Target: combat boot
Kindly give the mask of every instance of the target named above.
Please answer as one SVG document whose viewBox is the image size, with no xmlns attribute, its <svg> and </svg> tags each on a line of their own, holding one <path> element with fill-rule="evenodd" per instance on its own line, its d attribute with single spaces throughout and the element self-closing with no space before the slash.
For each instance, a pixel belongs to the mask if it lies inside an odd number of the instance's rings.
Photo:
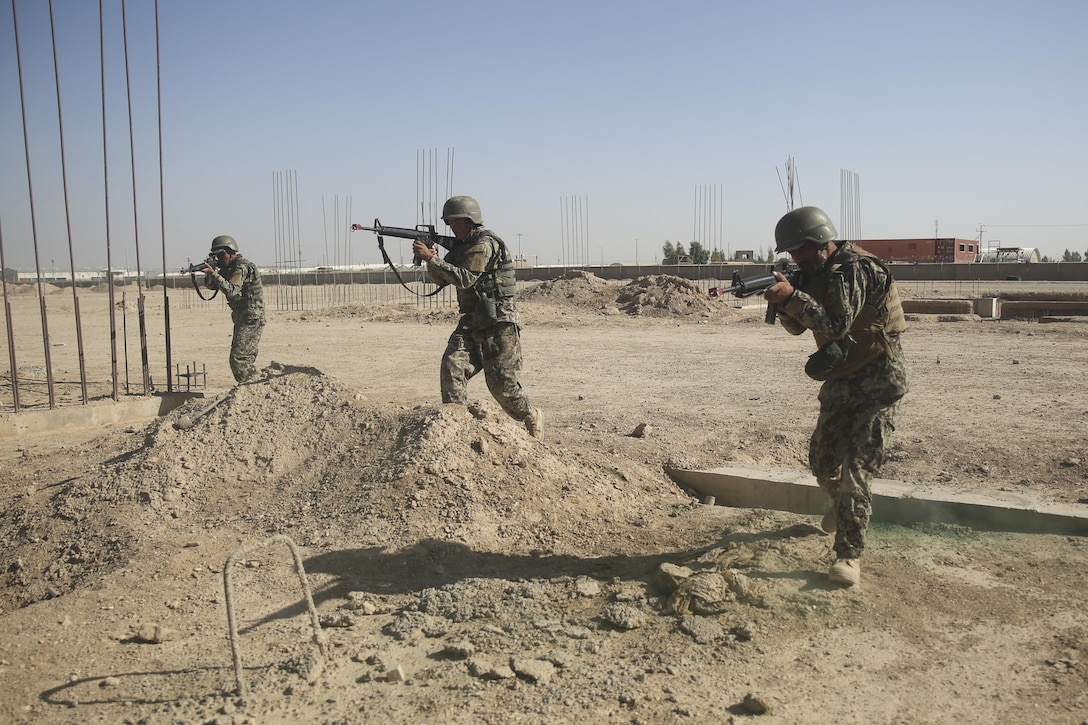
<svg viewBox="0 0 1088 725">
<path fill-rule="evenodd" d="M 542 411 L 538 408 L 532 408 L 529 414 L 524 420 L 525 427 L 529 434 L 535 438 L 543 441 L 543 416 Z"/>
<path fill-rule="evenodd" d="M 828 573 L 829 580 L 833 582 L 843 584 L 849 586 L 854 586 L 860 582 L 860 559 L 838 559 L 831 567 Z"/>
</svg>

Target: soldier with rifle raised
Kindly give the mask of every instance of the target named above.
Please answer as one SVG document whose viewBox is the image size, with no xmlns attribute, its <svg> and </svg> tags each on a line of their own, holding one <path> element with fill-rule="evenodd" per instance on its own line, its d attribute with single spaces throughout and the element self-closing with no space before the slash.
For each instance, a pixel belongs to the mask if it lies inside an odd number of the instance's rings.
<svg viewBox="0 0 1088 725">
<path fill-rule="evenodd" d="M 229 362 L 233 376 L 237 382 L 244 382 L 257 377 L 258 373 L 255 363 L 259 344 L 265 322 L 265 310 L 261 275 L 256 266 L 240 254 L 237 243 L 231 236 L 219 235 L 212 240 L 209 257 L 202 263 L 191 265 L 187 271 L 195 277 L 195 272 L 205 272 L 205 287 L 217 292 L 222 290 L 230 309 L 234 327 Z"/>
<path fill-rule="evenodd" d="M 860 582 L 860 563 L 872 508 L 871 480 L 879 468 L 891 436 L 900 399 L 908 392 L 907 373 L 899 336 L 907 328 L 897 288 L 888 267 L 872 255 L 848 242 L 836 241 L 836 231 L 828 215 L 819 208 L 808 206 L 794 209 L 781 218 L 775 229 L 776 251 L 788 253 L 799 270 L 799 278 L 789 279 L 779 271 L 773 273 L 778 281 L 763 293 L 766 300 L 777 307 L 777 317 L 788 332 L 797 336 L 810 329 L 819 349 L 809 359 L 805 369 L 810 377 L 823 382 L 819 392 L 820 413 L 809 446 L 809 466 L 819 486 L 831 497 L 830 507 L 821 524 L 824 530 L 834 534 L 835 561 L 828 574 L 830 581 L 851 586 Z"/>
<path fill-rule="evenodd" d="M 498 235 L 483 226 L 482 213 L 476 200 L 469 196 L 453 196 L 444 203 L 441 217 L 453 233 L 454 239 L 444 259 L 440 258 L 437 244 L 417 237 L 413 244 L 413 255 L 426 265 L 428 275 L 435 284 L 455 286 L 461 316 L 442 357 L 440 376 L 441 395 L 444 403 L 467 404 L 467 382 L 482 370 L 491 394 L 509 416 L 524 423 L 526 430 L 536 438 L 543 438 L 543 417 L 539 408 L 532 407 L 519 381 L 522 362 L 519 319 L 514 299 L 516 284 L 513 261 L 506 245 Z"/>
</svg>

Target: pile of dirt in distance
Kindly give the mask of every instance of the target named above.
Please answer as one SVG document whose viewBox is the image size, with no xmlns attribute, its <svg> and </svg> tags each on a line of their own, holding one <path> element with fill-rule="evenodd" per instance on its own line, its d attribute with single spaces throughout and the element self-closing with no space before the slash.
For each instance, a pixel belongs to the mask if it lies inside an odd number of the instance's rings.
<svg viewBox="0 0 1088 725">
<path fill-rule="evenodd" d="M 694 283 L 683 278 L 670 275 L 651 275 L 638 278 L 624 286 L 617 297 L 617 303 L 626 314 L 660 317 L 689 316 L 711 316 L 729 308 L 710 299 L 707 292 Z"/>
<path fill-rule="evenodd" d="M 217 530 L 227 525 L 252 537 L 284 532 L 302 545 L 398 547 L 424 539 L 454 542 L 471 548 L 528 555 L 535 552 L 574 553 L 591 550 L 639 522 L 650 508 L 688 500 L 662 471 L 592 453 L 570 456 L 535 439 L 494 404 L 401 406 L 377 405 L 315 369 L 272 364 L 263 380 L 234 387 L 209 410 L 208 400 L 193 400 L 143 429 L 130 429 L 131 450 L 67 479 L 52 492 L 29 491 L 0 515 L 0 565 L 7 575 L 0 607 L 22 606 L 86 585 L 137 556 L 140 541 L 151 540 L 172 528 L 181 531 Z M 88 460 L 93 460 L 94 441 L 88 444 Z"/>
<path fill-rule="evenodd" d="M 625 284 L 604 280 L 589 272 L 569 271 L 560 278 L 539 283 L 519 296 L 531 304 L 551 302 L 607 315 L 625 314 L 630 317 L 691 318 L 697 319 L 731 317 L 739 313 L 728 301 L 710 298 L 708 292 L 692 281 L 672 275 L 650 275 L 637 278 Z"/>
<path fill-rule="evenodd" d="M 519 292 L 518 298 L 533 303 L 559 303 L 579 309 L 592 311 L 601 314 L 617 314 L 616 299 L 620 287 L 619 283 L 605 280 L 589 272 L 578 270 L 571 270 L 556 279 L 542 281 Z"/>
</svg>

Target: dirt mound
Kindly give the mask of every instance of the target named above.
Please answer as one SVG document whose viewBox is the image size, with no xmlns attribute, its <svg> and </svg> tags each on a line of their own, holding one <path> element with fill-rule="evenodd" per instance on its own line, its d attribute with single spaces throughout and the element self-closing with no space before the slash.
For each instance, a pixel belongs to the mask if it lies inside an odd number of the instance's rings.
<svg viewBox="0 0 1088 725">
<path fill-rule="evenodd" d="M 616 313 L 616 298 L 620 285 L 596 276 L 592 273 L 579 270 L 572 270 L 555 279 L 543 281 L 520 292 L 519 299 L 533 303 L 540 302 L 570 306 L 584 310 L 590 310 L 600 313 L 610 311 Z"/>
<path fill-rule="evenodd" d="M 588 272 L 572 271 L 554 280 L 542 282 L 520 294 L 520 298 L 531 304 L 543 303 L 613 315 L 625 314 L 631 317 L 682 318 L 730 317 L 737 313 L 732 306 L 710 299 L 707 292 L 694 282 L 673 275 L 651 275 L 638 278 L 626 284 L 604 280 Z"/>
<path fill-rule="evenodd" d="M 135 558 L 141 540 L 152 532 L 181 527 L 199 531 L 233 527 L 251 534 L 288 533 L 297 541 L 313 543 L 328 537 L 349 537 L 367 546 L 396 547 L 427 538 L 491 550 L 497 547 L 520 555 L 540 551 L 572 553 L 594 548 L 599 538 L 637 523 L 646 509 L 667 500 L 686 500 L 661 471 L 584 456 L 565 456 L 534 439 L 492 403 L 478 403 L 467 406 L 424 405 L 409 409 L 370 404 L 362 395 L 314 369 L 273 364 L 260 382 L 237 386 L 209 408 L 207 400 L 193 400 L 142 430 L 131 431 L 132 450 L 99 465 L 96 471 L 71 477 L 49 494 L 31 489 L 0 516 L 3 570 L 9 572 L 2 604 L 6 610 L 76 589 Z"/>
<path fill-rule="evenodd" d="M 663 316 L 708 316 L 719 313 L 730 308 L 719 304 L 713 304 L 707 293 L 691 281 L 671 275 L 651 275 L 635 279 L 620 290 L 617 301 L 623 311 L 630 315 Z"/>
</svg>

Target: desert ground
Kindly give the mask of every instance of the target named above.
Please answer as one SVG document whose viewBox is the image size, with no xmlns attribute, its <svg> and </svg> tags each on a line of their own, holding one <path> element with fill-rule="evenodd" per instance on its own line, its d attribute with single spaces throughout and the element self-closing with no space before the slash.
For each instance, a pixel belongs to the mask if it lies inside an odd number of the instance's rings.
<svg viewBox="0 0 1088 725">
<path fill-rule="evenodd" d="M 763 323 L 763 309 L 707 297 L 705 288 L 665 274 L 614 282 L 577 271 L 522 288 L 523 385 L 546 416 L 543 442 L 503 415 L 478 379 L 469 408 L 439 404 L 437 363 L 456 318 L 446 306 L 381 303 L 345 290 L 336 304 L 280 305 L 272 288 L 257 381 L 234 387 L 227 363 L 232 326 L 222 300 L 200 301 L 187 289 L 169 293 L 172 362 L 207 369 L 202 395 L 160 417 L 0 437 L 0 682 L 0 721 L 14 723 L 940 723 L 1088 723 L 1088 547 L 1083 536 L 1022 533 L 936 524 L 890 525 L 874 513 L 860 586 L 847 589 L 827 582 L 831 540 L 814 516 L 707 505 L 667 476 L 668 468 L 710 468 L 734 462 L 769 469 L 805 469 L 818 387 L 801 369 L 814 343 Z M 1088 319 L 986 321 L 969 315 L 912 315 L 904 341 L 912 382 L 880 477 L 906 482 L 920 493 L 953 491 L 1072 507 L 1088 516 Z M 79 407 L 80 369 L 71 290 L 47 290 L 49 347 L 43 346 L 39 295 L 9 287 L 23 411 L 12 412 L 10 369 L 0 390 L 7 417 L 46 410 L 44 349 L 50 352 L 59 408 Z M 101 290 L 78 291 L 91 406 L 118 406 L 142 396 L 138 293 L 128 288 L 112 325 L 124 344 L 122 402 L 112 402 L 109 297 Z M 163 292 L 151 289 L 143 300 L 148 366 L 158 393 L 165 384 Z M 1001 296 L 1012 283 L 959 285 L 903 284 L 903 296 Z M 1088 295 L 1086 283 L 1063 286 L 1065 295 Z"/>
</svg>

